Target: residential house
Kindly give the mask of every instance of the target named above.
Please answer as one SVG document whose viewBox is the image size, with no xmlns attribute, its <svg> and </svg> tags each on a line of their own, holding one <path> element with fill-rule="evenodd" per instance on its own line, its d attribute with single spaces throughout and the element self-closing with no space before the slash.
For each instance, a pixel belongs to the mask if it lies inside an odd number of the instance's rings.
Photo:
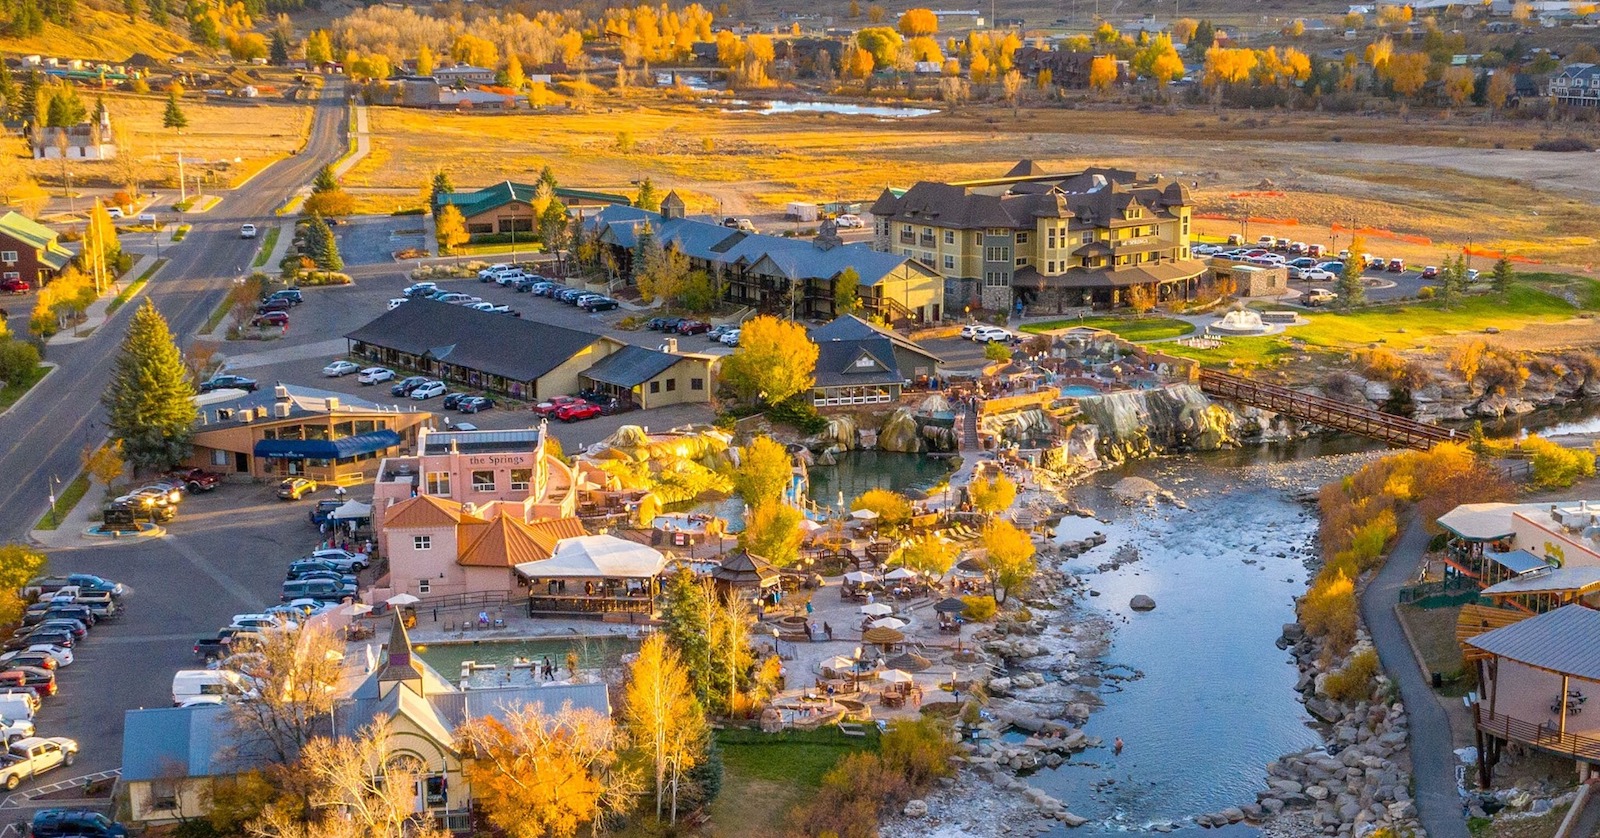
<svg viewBox="0 0 1600 838">
<path fill-rule="evenodd" d="M 627 346 L 605 357 L 580 375 L 594 389 L 644 409 L 684 403 L 708 403 L 715 386 L 714 371 L 717 356 L 676 353 L 676 339 L 669 338 L 664 351 L 635 346 Z"/>
<path fill-rule="evenodd" d="M 813 399 L 816 407 L 825 407 L 898 402 L 905 384 L 928 380 L 942 360 L 921 346 L 891 331 L 879 328 L 852 315 L 846 315 L 810 331 L 810 338 L 818 347 Z"/>
<path fill-rule="evenodd" d="M 346 335 L 350 354 L 376 363 L 411 370 L 451 382 L 524 400 L 533 400 L 579 391 L 582 373 L 606 356 L 625 346 L 613 338 L 525 319 L 418 298 L 392 309 Z"/>
<path fill-rule="evenodd" d="M 124 722 L 121 782 L 126 785 L 130 821 L 146 824 L 170 823 L 203 816 L 209 810 L 213 783 L 266 763 L 265 755 L 239 737 L 225 705 L 207 704 L 195 706 L 127 710 Z"/>
<path fill-rule="evenodd" d="M 99 121 L 90 120 L 76 125 L 64 127 L 35 127 L 30 133 L 30 143 L 34 160 L 58 160 L 64 158 L 71 160 L 110 160 L 116 156 L 117 147 L 114 141 L 109 113 L 102 109 Z"/>
<path fill-rule="evenodd" d="M 1207 268 L 1190 254 L 1191 198 L 1184 184 L 1159 176 L 1145 176 L 1129 171 L 1096 167 L 1073 173 L 1053 173 L 1025 159 L 1000 178 L 953 183 L 921 182 L 902 192 L 886 189 L 870 209 L 876 220 L 874 246 L 933 267 L 944 277 L 946 306 L 998 309 L 1029 305 L 1056 310 L 1078 305 L 1115 306 L 1125 302 L 1131 289 L 1139 288 L 1161 300 L 1190 295 Z"/>
<path fill-rule="evenodd" d="M 0 218 L 0 280 L 22 280 L 36 288 L 47 283 L 67 267 L 75 255 L 59 244 L 56 232 L 16 212 L 8 212 Z"/>
<path fill-rule="evenodd" d="M 915 259 L 842 242 L 832 221 L 824 221 L 815 239 L 809 240 L 748 233 L 718 224 L 715 219 L 687 217 L 683 201 L 675 193 L 669 193 L 659 214 L 627 206 L 609 206 L 584 220 L 585 233 L 609 249 L 622 277 L 631 279 L 635 254 L 645 241 L 686 256 L 691 269 L 707 271 L 722 284 L 724 300 L 769 313 L 796 318 L 831 318 L 838 315 L 834 294 L 840 277 L 852 269 L 857 277 L 857 299 L 864 309 L 894 322 L 931 322 L 941 319 L 945 308 L 938 274 Z"/>
<path fill-rule="evenodd" d="M 305 475 L 321 484 L 350 485 L 366 482 L 376 474 L 381 460 L 411 446 L 434 417 L 430 412 L 413 407 L 381 406 L 346 394 L 280 383 L 268 390 L 251 393 L 232 388 L 196 395 L 197 417 L 194 426 L 194 448 L 185 465 L 273 480 Z"/>
<path fill-rule="evenodd" d="M 436 67 L 432 75 L 441 85 L 476 84 L 493 84 L 496 79 L 496 71 L 493 69 L 462 64 L 449 67 Z"/>
<path fill-rule="evenodd" d="M 445 193 L 437 197 L 436 209 L 446 205 L 454 205 L 463 215 L 468 233 L 472 235 L 519 232 L 532 233 L 537 227 L 536 213 L 532 206 L 538 185 L 513 182 L 509 180 L 480 189 Z M 602 192 L 556 187 L 552 194 L 571 210 L 578 208 L 615 205 L 629 205 L 632 201 L 626 196 Z"/>
<path fill-rule="evenodd" d="M 1576 63 L 1566 65 L 1549 78 L 1547 91 L 1554 104 L 1581 107 L 1595 107 L 1600 104 L 1600 65 L 1589 63 Z"/>
</svg>

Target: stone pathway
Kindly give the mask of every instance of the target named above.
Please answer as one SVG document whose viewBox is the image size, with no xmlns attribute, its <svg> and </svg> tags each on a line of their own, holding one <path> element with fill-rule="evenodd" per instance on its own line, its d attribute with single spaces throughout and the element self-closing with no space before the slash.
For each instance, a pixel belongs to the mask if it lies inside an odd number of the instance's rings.
<svg viewBox="0 0 1600 838">
<path fill-rule="evenodd" d="M 1453 752 L 1453 738 L 1448 718 L 1418 665 L 1395 610 L 1399 589 L 1416 576 L 1429 539 L 1420 522 L 1414 520 L 1401 536 L 1387 562 L 1362 593 L 1361 612 L 1386 673 L 1397 682 L 1410 718 L 1410 749 L 1418 814 L 1430 838 L 1469 838 L 1456 779 L 1457 760 Z"/>
</svg>

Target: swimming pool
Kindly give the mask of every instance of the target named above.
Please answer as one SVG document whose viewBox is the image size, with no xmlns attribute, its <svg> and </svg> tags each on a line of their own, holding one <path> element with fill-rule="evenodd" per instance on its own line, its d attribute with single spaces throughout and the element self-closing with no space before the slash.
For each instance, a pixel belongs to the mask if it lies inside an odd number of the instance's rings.
<svg viewBox="0 0 1600 838">
<path fill-rule="evenodd" d="M 1064 397 L 1076 397 L 1097 396 L 1101 394 L 1100 389 L 1090 385 L 1075 384 L 1062 387 L 1060 393 Z"/>
</svg>

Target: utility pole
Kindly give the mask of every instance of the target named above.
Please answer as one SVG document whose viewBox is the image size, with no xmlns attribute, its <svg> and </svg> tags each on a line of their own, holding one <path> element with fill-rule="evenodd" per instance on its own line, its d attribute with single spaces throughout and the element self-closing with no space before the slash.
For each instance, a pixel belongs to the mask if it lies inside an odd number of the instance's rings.
<svg viewBox="0 0 1600 838">
<path fill-rule="evenodd" d="M 180 203 L 187 200 L 186 182 L 183 163 L 183 152 L 179 150 L 177 156 L 179 173 L 180 189 Z"/>
</svg>

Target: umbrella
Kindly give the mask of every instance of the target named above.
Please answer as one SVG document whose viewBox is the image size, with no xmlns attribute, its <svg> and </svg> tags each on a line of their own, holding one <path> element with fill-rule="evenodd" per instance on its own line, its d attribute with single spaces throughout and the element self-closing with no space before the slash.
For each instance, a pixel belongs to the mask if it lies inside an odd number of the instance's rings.
<svg viewBox="0 0 1600 838">
<path fill-rule="evenodd" d="M 847 672 L 855 668 L 856 661 L 851 658 L 842 656 L 835 656 L 822 662 L 821 669 L 836 672 Z"/>
<path fill-rule="evenodd" d="M 420 601 L 419 598 L 408 593 L 403 593 L 388 598 L 385 602 L 390 605 L 396 607 L 414 604 Z"/>
<path fill-rule="evenodd" d="M 358 616 L 373 611 L 373 606 L 363 603 L 352 603 L 342 609 L 342 613 L 352 616 Z"/>
<path fill-rule="evenodd" d="M 874 628 L 886 628 L 897 631 L 904 628 L 907 624 L 905 621 L 892 617 L 883 617 L 873 621 L 870 625 Z"/>
<path fill-rule="evenodd" d="M 952 614 L 965 612 L 966 608 L 966 603 L 961 599 L 954 597 L 949 597 L 940 601 L 934 606 L 934 610 L 939 613 Z"/>
<path fill-rule="evenodd" d="M 871 574 L 860 571 L 851 571 L 844 575 L 845 580 L 855 584 L 865 584 L 877 581 L 877 578 Z"/>
<path fill-rule="evenodd" d="M 879 514 L 869 509 L 860 509 L 852 512 L 851 517 L 857 520 L 866 521 L 875 519 L 879 517 Z"/>
<path fill-rule="evenodd" d="M 862 640 L 868 643 L 884 645 L 890 645 L 903 642 L 905 638 L 904 634 L 897 630 L 886 627 L 872 627 L 862 634 Z"/>
<path fill-rule="evenodd" d="M 860 607 L 860 613 L 871 616 L 878 617 L 884 617 L 894 612 L 891 606 L 881 603 L 874 603 L 866 605 Z"/>
<path fill-rule="evenodd" d="M 921 655 L 907 652 L 888 659 L 888 665 L 898 670 L 913 672 L 921 672 L 931 668 L 931 661 Z"/>
<path fill-rule="evenodd" d="M 879 677 L 881 681 L 889 683 L 909 683 L 914 681 L 914 677 L 908 673 L 898 669 L 890 669 L 880 673 Z"/>
<path fill-rule="evenodd" d="M 824 529 L 826 526 L 811 519 L 803 519 L 799 526 L 802 531 L 809 533 Z"/>
<path fill-rule="evenodd" d="M 886 580 L 895 580 L 912 579 L 917 577 L 917 573 L 904 567 L 900 567 L 886 573 L 883 578 Z"/>
</svg>

